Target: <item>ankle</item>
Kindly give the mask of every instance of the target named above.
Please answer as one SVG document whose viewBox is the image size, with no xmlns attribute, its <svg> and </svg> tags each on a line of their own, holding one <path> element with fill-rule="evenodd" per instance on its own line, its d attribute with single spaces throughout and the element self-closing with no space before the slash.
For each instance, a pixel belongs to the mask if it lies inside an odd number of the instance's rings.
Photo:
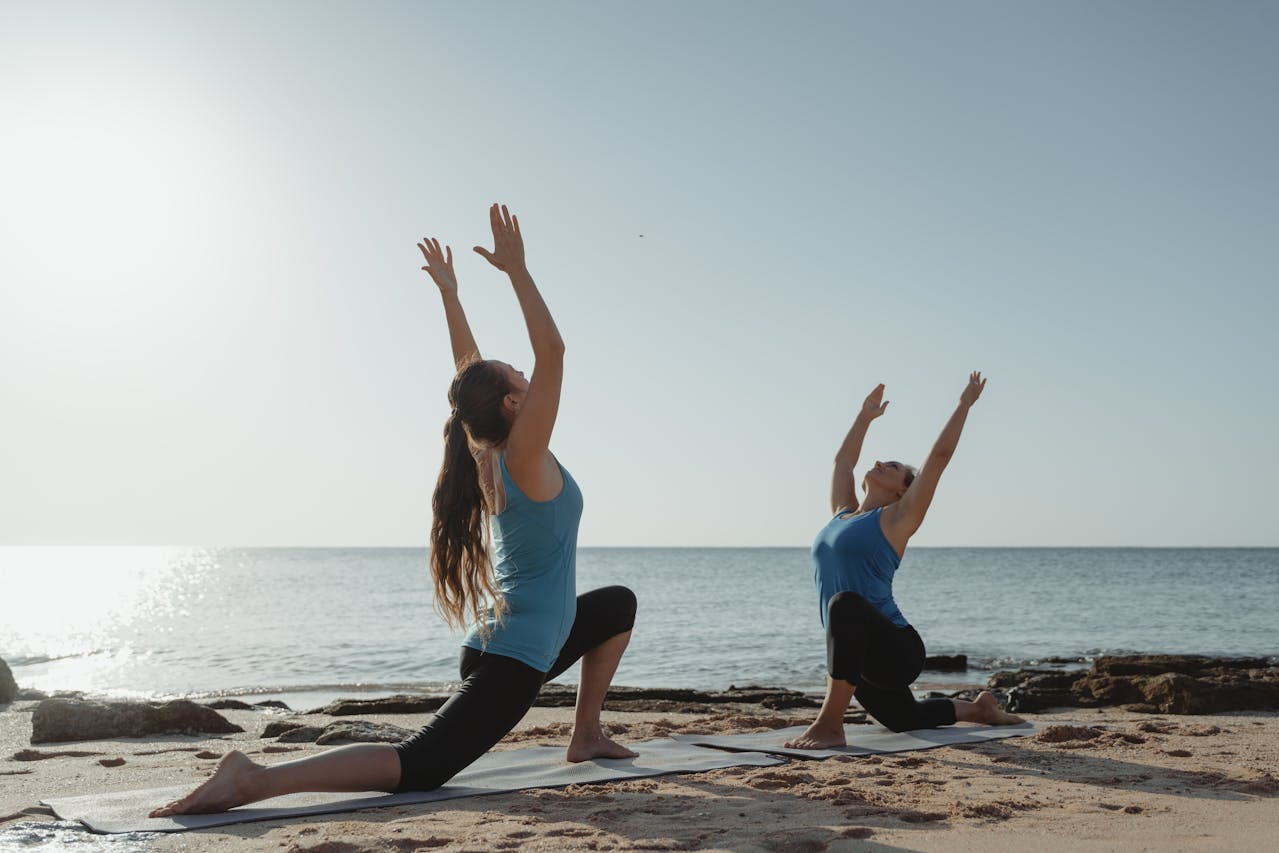
<svg viewBox="0 0 1279 853">
<path fill-rule="evenodd" d="M 593 722 L 579 723 L 575 723 L 571 734 L 571 738 L 577 740 L 586 739 L 590 740 L 602 738 L 604 734 L 602 726 L 598 720 Z"/>
<path fill-rule="evenodd" d="M 841 713 L 837 715 L 833 714 L 819 714 L 814 724 L 818 727 L 842 731 L 844 723 L 843 714 Z"/>
<path fill-rule="evenodd" d="M 236 780 L 237 792 L 248 802 L 255 802 L 273 795 L 269 790 L 269 779 L 266 773 L 268 768 L 253 762 L 243 769 Z"/>
</svg>

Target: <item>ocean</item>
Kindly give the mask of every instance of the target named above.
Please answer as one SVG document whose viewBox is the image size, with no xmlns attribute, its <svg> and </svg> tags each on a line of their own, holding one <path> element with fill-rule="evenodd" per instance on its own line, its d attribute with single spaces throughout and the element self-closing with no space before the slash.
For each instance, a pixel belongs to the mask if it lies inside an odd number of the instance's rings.
<svg viewBox="0 0 1279 853">
<path fill-rule="evenodd" d="M 448 689 L 457 680 L 458 635 L 433 611 L 425 549 L 0 548 L 0 651 L 21 687 L 129 698 L 237 696 L 284 699 L 303 709 L 337 696 Z M 897 576 L 895 597 L 933 654 L 967 654 L 971 665 L 968 674 L 924 675 L 920 681 L 982 683 L 992 670 L 1044 663 L 1071 668 L 1102 654 L 1157 653 L 1279 657 L 1279 549 L 1013 548 L 911 548 Z M 817 691 L 823 684 L 824 650 L 808 552 L 803 548 L 582 548 L 578 557 L 578 591 L 620 582 L 639 596 L 638 626 L 614 682 L 623 685 L 716 689 L 753 684 Z M 560 680 L 576 681 L 576 668 Z"/>
</svg>

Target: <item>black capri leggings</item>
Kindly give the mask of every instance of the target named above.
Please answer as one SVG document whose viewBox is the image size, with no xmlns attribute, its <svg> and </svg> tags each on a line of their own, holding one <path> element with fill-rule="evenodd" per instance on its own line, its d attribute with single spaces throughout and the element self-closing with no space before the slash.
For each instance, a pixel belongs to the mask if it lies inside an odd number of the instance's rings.
<svg viewBox="0 0 1279 853">
<path fill-rule="evenodd" d="M 948 699 L 916 700 L 909 687 L 923 670 L 926 648 L 914 627 L 900 627 L 893 624 L 860 595 L 846 591 L 835 594 L 829 602 L 827 616 L 828 671 L 831 677 L 848 682 L 856 686 L 855 697 L 871 716 L 892 731 L 899 732 L 954 724 L 956 720 L 954 703 Z"/>
<path fill-rule="evenodd" d="M 577 596 L 576 616 L 569 635 L 550 671 L 545 674 L 513 658 L 462 647 L 459 670 L 463 681 L 459 689 L 420 731 L 396 746 L 402 773 L 396 791 L 435 790 L 494 746 L 526 715 L 543 684 L 563 673 L 585 653 L 633 627 L 637 605 L 634 593 L 624 586 L 610 586 Z"/>
</svg>

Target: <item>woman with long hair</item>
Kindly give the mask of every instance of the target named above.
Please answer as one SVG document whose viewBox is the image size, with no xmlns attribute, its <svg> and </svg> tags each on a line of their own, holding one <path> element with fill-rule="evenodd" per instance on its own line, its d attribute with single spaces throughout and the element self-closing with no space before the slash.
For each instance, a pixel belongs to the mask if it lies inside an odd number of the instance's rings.
<svg viewBox="0 0 1279 853">
<path fill-rule="evenodd" d="M 495 248 L 474 250 L 508 276 L 524 316 L 535 359 L 531 378 L 502 361 L 482 360 L 457 294 L 451 249 L 428 237 L 419 244 L 427 271 L 441 292 L 457 372 L 447 394 L 452 409 L 445 427 L 445 455 L 433 497 L 430 563 L 437 605 L 451 626 L 472 622 L 460 655 L 461 687 L 420 731 L 400 744 L 354 744 L 293 761 L 262 767 L 237 750 L 226 755 L 212 777 L 190 794 L 153 811 L 150 816 L 222 811 L 255 801 L 302 791 L 402 791 L 435 789 L 486 752 L 525 716 L 543 684 L 582 660 L 573 731 L 567 749 L 568 761 L 632 757 L 635 753 L 606 737 L 599 720 L 604 698 L 630 637 L 636 608 L 634 593 L 622 586 L 609 587 L 575 595 L 576 537 L 583 504 L 578 485 L 548 449 L 560 402 L 565 344 L 527 268 L 518 220 L 496 204 L 489 210 Z"/>
<path fill-rule="evenodd" d="M 821 617 L 827 640 L 827 691 L 817 719 L 801 736 L 785 745 L 792 748 L 819 749 L 845 745 L 843 715 L 854 695 L 870 715 L 894 732 L 948 725 L 963 721 L 1000 725 L 1022 723 L 1022 719 L 1002 711 L 991 692 L 982 692 L 974 702 L 952 699 L 916 700 L 909 687 L 924 668 L 925 652 L 923 641 L 901 612 L 893 598 L 892 581 L 911 537 L 921 526 L 943 472 L 956 449 L 968 412 L 983 392 L 986 381 L 974 371 L 961 395 L 960 402 L 919 471 L 897 461 L 877 462 L 863 476 L 864 499 L 858 501 L 854 471 L 869 424 L 886 411 L 882 383 L 870 392 L 836 455 L 830 495 L 832 518 L 815 538 L 812 553 Z"/>
</svg>

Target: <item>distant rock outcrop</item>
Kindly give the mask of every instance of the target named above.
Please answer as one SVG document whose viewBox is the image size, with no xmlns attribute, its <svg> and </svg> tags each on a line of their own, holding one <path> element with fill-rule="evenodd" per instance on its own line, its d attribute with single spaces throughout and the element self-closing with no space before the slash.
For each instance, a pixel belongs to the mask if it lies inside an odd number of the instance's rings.
<svg viewBox="0 0 1279 853">
<path fill-rule="evenodd" d="M 947 655 L 927 656 L 924 665 L 924 671 L 943 672 L 962 672 L 967 671 L 967 656 L 963 654 L 957 655 Z"/>
<path fill-rule="evenodd" d="M 32 712 L 32 744 L 149 736 L 153 734 L 224 734 L 244 731 L 213 710 L 186 700 L 176 700 L 164 703 L 122 702 L 104 702 L 55 698 L 42 701 Z"/>
<path fill-rule="evenodd" d="M 0 658 L 0 704 L 8 704 L 14 701 L 18 693 L 18 687 L 10 669 L 4 660 Z"/>
<path fill-rule="evenodd" d="M 1119 706 L 1133 711 L 1173 714 L 1209 714 L 1227 711 L 1279 709 L 1279 668 L 1262 658 L 1235 659 L 1185 655 L 1142 655 L 1099 657 L 1088 672 L 1029 670 L 996 673 L 990 680 L 990 686 L 1009 690 L 1009 710 L 1025 713 L 1052 707 L 1082 707 Z"/>
<path fill-rule="evenodd" d="M 672 713 L 709 713 L 722 710 L 725 704 L 740 704 L 755 705 L 774 710 L 793 708 L 820 707 L 820 703 L 800 692 L 777 688 L 753 686 L 739 687 L 731 686 L 725 691 L 703 691 L 688 689 L 612 687 L 606 694 L 604 709 L 615 711 Z M 576 701 L 576 687 L 571 685 L 548 685 L 539 695 L 534 704 L 539 707 L 571 707 Z"/>
<path fill-rule="evenodd" d="M 604 708 L 615 711 L 704 713 L 720 709 L 724 704 L 752 704 L 775 710 L 800 707 L 820 707 L 820 703 L 800 692 L 776 688 L 750 686 L 732 687 L 724 691 L 702 691 L 690 689 L 613 687 L 607 692 Z M 346 699 L 338 700 L 308 713 L 339 716 L 385 714 L 421 714 L 434 713 L 448 700 L 448 696 L 418 696 L 398 695 L 372 700 Z M 545 686 L 534 702 L 535 707 L 572 707 L 576 701 L 576 685 L 553 684 Z"/>
<path fill-rule="evenodd" d="M 396 695 L 374 699 L 339 699 L 309 713 L 336 716 L 347 716 L 369 714 L 411 714 L 432 713 L 447 701 L 448 696 L 420 696 Z"/>
</svg>

